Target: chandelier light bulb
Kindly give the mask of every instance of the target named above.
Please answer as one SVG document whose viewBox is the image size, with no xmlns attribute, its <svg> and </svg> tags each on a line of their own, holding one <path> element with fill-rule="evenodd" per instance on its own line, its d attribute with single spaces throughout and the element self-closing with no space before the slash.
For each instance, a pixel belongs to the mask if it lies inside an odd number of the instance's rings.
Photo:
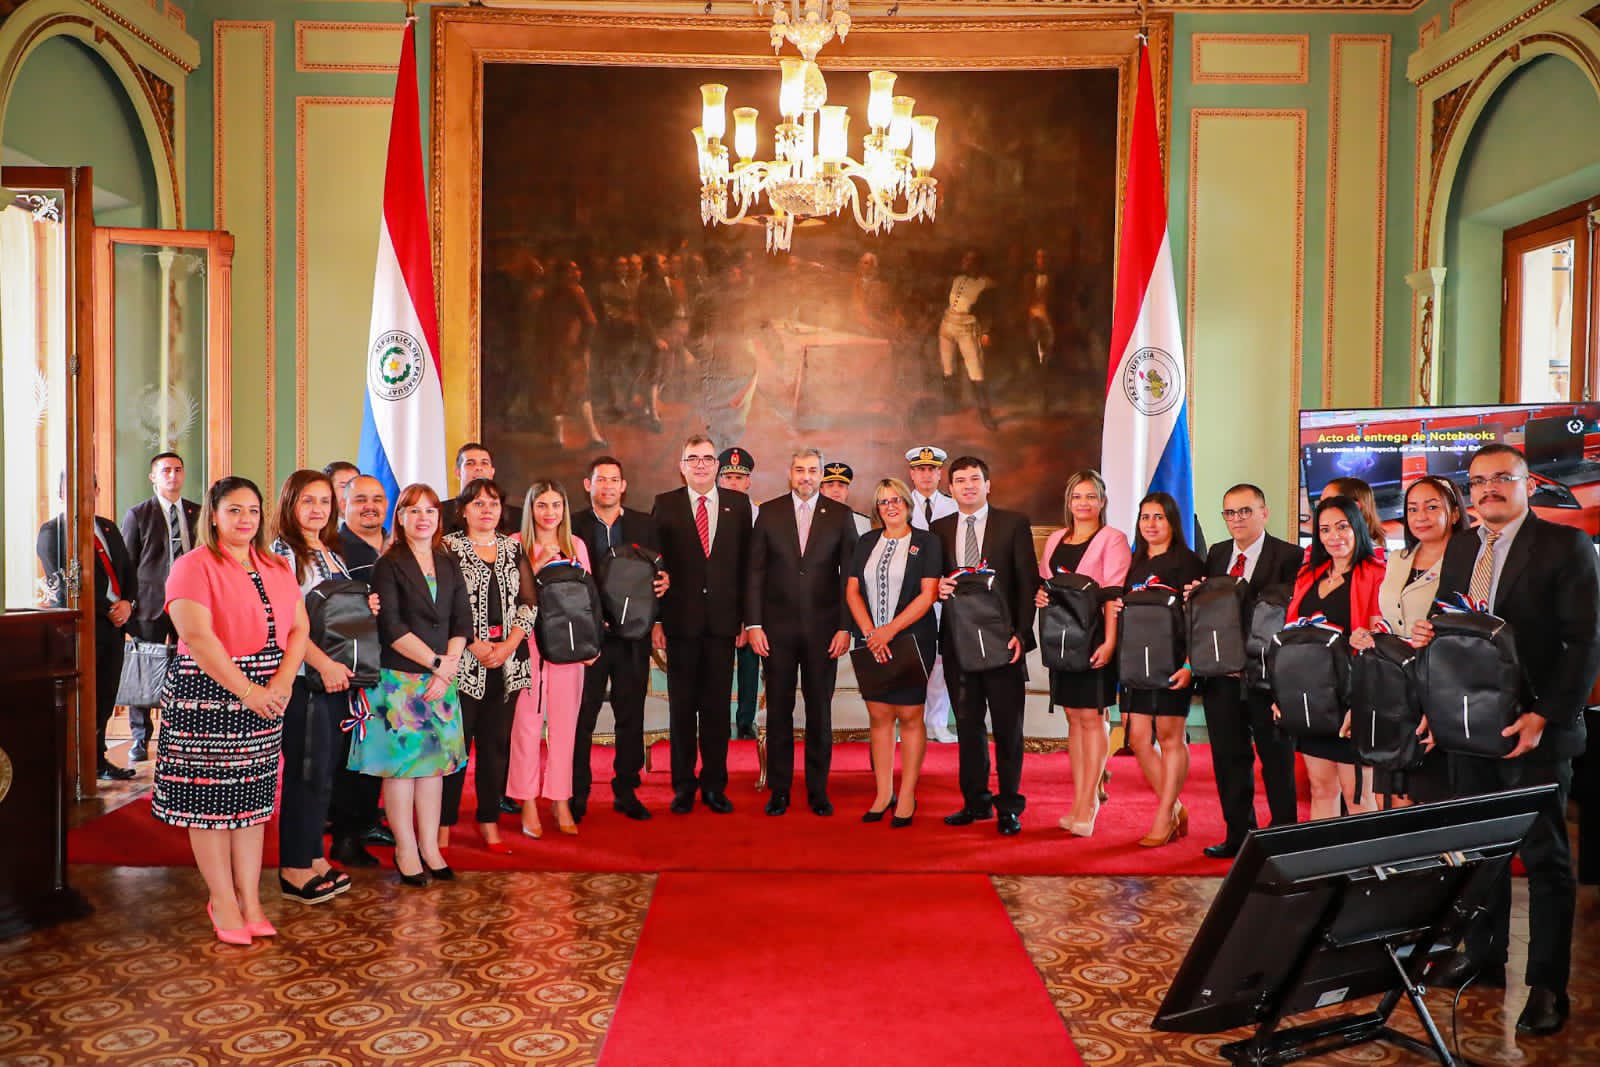
<svg viewBox="0 0 1600 1067">
<path fill-rule="evenodd" d="M 733 110 L 735 125 L 734 148 L 741 163 L 750 161 L 755 156 L 757 141 L 757 132 L 756 125 L 759 114 L 756 108 L 743 107 Z"/>
<path fill-rule="evenodd" d="M 904 152 L 910 148 L 912 140 L 912 127 L 915 99 L 908 96 L 896 96 L 892 98 L 892 117 L 889 124 L 888 139 L 889 147 L 896 152 Z"/>
<path fill-rule="evenodd" d="M 700 175 L 703 181 L 708 173 L 709 155 L 706 135 L 703 126 L 697 126 L 691 131 L 696 144 Z"/>
<path fill-rule="evenodd" d="M 804 109 L 805 83 L 804 61 L 796 58 L 783 58 L 780 62 L 782 77 L 779 99 L 779 111 L 786 119 L 793 121 L 801 115 Z"/>
<path fill-rule="evenodd" d="M 867 116 L 868 126 L 877 131 L 881 131 L 890 126 L 894 113 L 893 90 L 897 77 L 896 73 L 881 70 L 869 72 L 869 81 L 870 91 Z"/>
<path fill-rule="evenodd" d="M 818 137 L 818 154 L 824 162 L 832 162 L 841 161 L 848 156 L 848 133 L 849 115 L 846 107 L 839 105 L 832 105 L 821 108 L 820 127 Z"/>
<path fill-rule="evenodd" d="M 932 116 L 918 116 L 912 120 L 913 130 L 912 161 L 919 173 L 925 173 L 933 168 L 936 156 L 935 137 L 938 119 Z"/>
<path fill-rule="evenodd" d="M 724 106 L 728 89 L 726 85 L 710 83 L 701 86 L 703 106 L 702 126 L 709 141 L 719 141 L 726 135 L 726 117 Z"/>
</svg>

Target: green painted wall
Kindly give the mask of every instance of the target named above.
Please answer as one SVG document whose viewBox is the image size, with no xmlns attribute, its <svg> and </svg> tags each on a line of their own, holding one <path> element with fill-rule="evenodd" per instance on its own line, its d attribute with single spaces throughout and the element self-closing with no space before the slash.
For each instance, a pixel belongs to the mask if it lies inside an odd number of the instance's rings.
<svg viewBox="0 0 1600 1067">
<path fill-rule="evenodd" d="M 14 152 L 51 166 L 93 166 L 96 195 L 96 224 L 107 226 L 151 227 L 159 224 L 154 168 L 136 115 L 121 84 L 101 58 L 77 40 L 55 36 L 40 44 L 23 62 L 6 107 L 0 140 L 6 162 L 18 161 Z"/>
<path fill-rule="evenodd" d="M 1441 403 L 1486 403 L 1500 400 L 1500 379 L 1503 231 L 1600 192 L 1600 99 L 1580 69 L 1562 56 L 1548 56 L 1535 60 L 1507 80 L 1491 98 L 1464 151 L 1446 217 L 1445 329 L 1441 367 Z M 1588 131 L 1588 136 L 1574 136 L 1574 131 Z"/>
</svg>

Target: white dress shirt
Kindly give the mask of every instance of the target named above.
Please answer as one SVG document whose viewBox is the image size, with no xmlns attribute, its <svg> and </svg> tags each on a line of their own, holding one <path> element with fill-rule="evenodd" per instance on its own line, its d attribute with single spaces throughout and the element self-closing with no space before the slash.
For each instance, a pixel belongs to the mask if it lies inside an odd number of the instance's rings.
<svg viewBox="0 0 1600 1067">
<path fill-rule="evenodd" d="M 935 520 L 956 512 L 958 508 L 953 498 L 943 492 L 937 491 L 930 497 L 921 494 L 914 488 L 911 492 L 910 512 L 910 524 L 917 529 L 926 530 L 930 529 L 930 523 L 925 514 L 926 505 L 931 499 L 932 505 L 932 519 Z"/>
<path fill-rule="evenodd" d="M 702 495 L 706 501 L 709 524 L 708 540 L 710 544 L 714 545 L 717 531 L 719 510 L 719 497 L 717 489 L 714 485 L 708 493 L 700 494 L 691 488 L 688 492 L 691 522 L 694 518 Z"/>
<path fill-rule="evenodd" d="M 977 567 L 981 561 L 989 508 L 987 504 L 971 515 L 960 513 L 957 517 L 956 543 L 957 567 Z M 967 559 L 967 538 L 968 520 L 976 518 L 975 534 L 978 548 L 978 559 Z"/>
<path fill-rule="evenodd" d="M 1223 573 L 1230 573 L 1241 551 L 1245 557 L 1243 580 L 1247 581 L 1251 580 L 1262 552 L 1267 537 L 1264 530 L 1261 535 L 1250 545 L 1243 549 L 1239 549 L 1236 542 L 1230 542 L 1230 555 L 1228 561 L 1228 570 Z"/>
<path fill-rule="evenodd" d="M 1525 523 L 1529 511 L 1525 511 L 1521 516 L 1502 527 L 1498 538 L 1492 549 L 1493 557 L 1493 568 L 1488 600 L 1491 612 L 1496 604 L 1500 578 L 1513 541 Z M 1480 545 L 1480 549 L 1487 539 L 1487 529 L 1480 524 L 1477 528 Z"/>
<path fill-rule="evenodd" d="M 167 525 L 168 531 L 168 543 L 170 544 L 172 533 L 171 508 L 176 506 L 180 520 L 178 533 L 185 553 L 193 548 L 192 540 L 185 517 L 184 503 L 181 497 L 176 501 L 170 502 L 155 494 L 154 499 Z"/>
</svg>

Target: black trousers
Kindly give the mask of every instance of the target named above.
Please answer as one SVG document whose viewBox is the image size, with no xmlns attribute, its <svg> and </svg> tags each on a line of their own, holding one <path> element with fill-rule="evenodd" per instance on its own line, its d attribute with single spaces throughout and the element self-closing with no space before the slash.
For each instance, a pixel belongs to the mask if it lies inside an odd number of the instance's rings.
<svg viewBox="0 0 1600 1067">
<path fill-rule="evenodd" d="M 1449 761 L 1452 788 L 1455 796 L 1470 796 L 1544 784 L 1557 785 L 1556 802 L 1540 812 L 1519 853 L 1527 872 L 1529 938 L 1526 983 L 1565 993 L 1570 973 L 1577 885 L 1573 870 L 1565 816 L 1572 780 L 1570 760 L 1497 759 L 1451 754 Z M 1466 935 L 1467 954 L 1480 963 L 1501 964 L 1507 959 L 1511 905 L 1511 874 L 1508 866 L 1489 893 L 1486 913 Z"/>
<path fill-rule="evenodd" d="M 485 697 L 480 699 L 458 691 L 463 719 L 462 725 L 467 750 L 475 753 L 476 821 L 482 824 L 498 823 L 500 814 L 499 805 L 506 788 L 510 746 L 517 694 L 505 693 L 504 668 L 487 671 Z M 464 765 L 460 770 L 444 778 L 440 826 L 454 826 L 458 821 L 466 774 Z"/>
<path fill-rule="evenodd" d="M 805 748 L 804 765 L 807 795 L 813 803 L 826 799 L 832 751 L 831 705 L 837 674 L 837 661 L 828 655 L 828 646 L 836 630 L 830 629 L 825 633 L 768 633 L 769 651 L 764 669 L 767 700 L 768 786 L 774 794 L 791 792 L 794 774 L 794 717 L 797 681 L 805 697 Z"/>
<path fill-rule="evenodd" d="M 338 725 L 349 716 L 349 693 L 341 694 L 336 715 L 333 719 L 336 730 L 335 765 L 329 814 L 334 838 L 358 837 L 379 824 L 379 802 L 382 784 L 382 778 L 350 770 L 348 764 L 352 733 L 344 731 Z"/>
<path fill-rule="evenodd" d="M 736 650 L 737 707 L 735 716 L 736 724 L 741 729 L 753 731 L 757 712 L 760 681 L 760 658 L 747 645 Z"/>
<path fill-rule="evenodd" d="M 121 630 L 97 626 L 95 636 L 95 665 L 96 675 L 95 698 L 96 750 L 97 767 L 106 765 L 106 730 L 114 709 L 124 660 L 125 640 Z"/>
<path fill-rule="evenodd" d="M 725 792 L 728 783 L 727 752 L 731 730 L 729 713 L 733 670 L 734 638 L 721 636 L 677 637 L 667 636 L 671 770 L 674 793 L 692 793 L 697 787 L 705 792 Z M 696 775 L 697 754 L 701 773 Z"/>
<path fill-rule="evenodd" d="M 648 687 L 650 654 L 649 639 L 624 640 L 608 635 L 603 642 L 599 658 L 585 670 L 574 746 L 573 795 L 574 800 L 587 801 L 592 786 L 591 755 L 592 740 L 601 707 L 609 694 L 615 722 L 612 789 L 614 796 L 633 794 L 640 785 L 644 759 L 643 729 L 645 701 Z"/>
<path fill-rule="evenodd" d="M 314 860 L 323 857 L 323 836 L 331 797 L 339 742 L 339 723 L 348 711 L 348 694 L 312 693 L 302 675 L 295 681 L 283 724 L 283 776 L 279 828 L 280 867 L 299 869 L 309 868 Z"/>
<path fill-rule="evenodd" d="M 1270 692 L 1246 688 L 1235 678 L 1207 678 L 1203 694 L 1204 712 L 1212 751 L 1218 794 L 1230 841 L 1238 842 L 1257 825 L 1254 804 L 1254 760 L 1260 760 L 1272 825 L 1286 825 L 1298 821 L 1294 766 L 1295 740 L 1277 727 L 1272 717 Z"/>
<path fill-rule="evenodd" d="M 966 811 L 978 813 L 997 809 L 1003 813 L 1020 815 L 1025 809 L 1026 799 L 1019 789 L 1023 760 L 1023 728 L 1026 694 L 1026 668 L 1024 660 L 985 672 L 962 672 L 955 665 L 953 655 L 944 657 L 947 684 L 956 718 L 959 767 L 958 778 Z M 989 729 L 984 725 L 987 713 L 994 739 L 997 792 L 990 792 Z"/>
</svg>

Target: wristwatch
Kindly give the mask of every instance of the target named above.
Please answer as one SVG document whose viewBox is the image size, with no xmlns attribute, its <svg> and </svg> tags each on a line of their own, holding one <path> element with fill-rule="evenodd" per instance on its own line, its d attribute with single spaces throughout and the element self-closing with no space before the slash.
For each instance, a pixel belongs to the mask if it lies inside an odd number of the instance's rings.
<svg viewBox="0 0 1600 1067">
<path fill-rule="evenodd" d="M 443 658 L 436 654 L 432 662 L 432 668 L 435 672 L 442 666 Z"/>
</svg>

